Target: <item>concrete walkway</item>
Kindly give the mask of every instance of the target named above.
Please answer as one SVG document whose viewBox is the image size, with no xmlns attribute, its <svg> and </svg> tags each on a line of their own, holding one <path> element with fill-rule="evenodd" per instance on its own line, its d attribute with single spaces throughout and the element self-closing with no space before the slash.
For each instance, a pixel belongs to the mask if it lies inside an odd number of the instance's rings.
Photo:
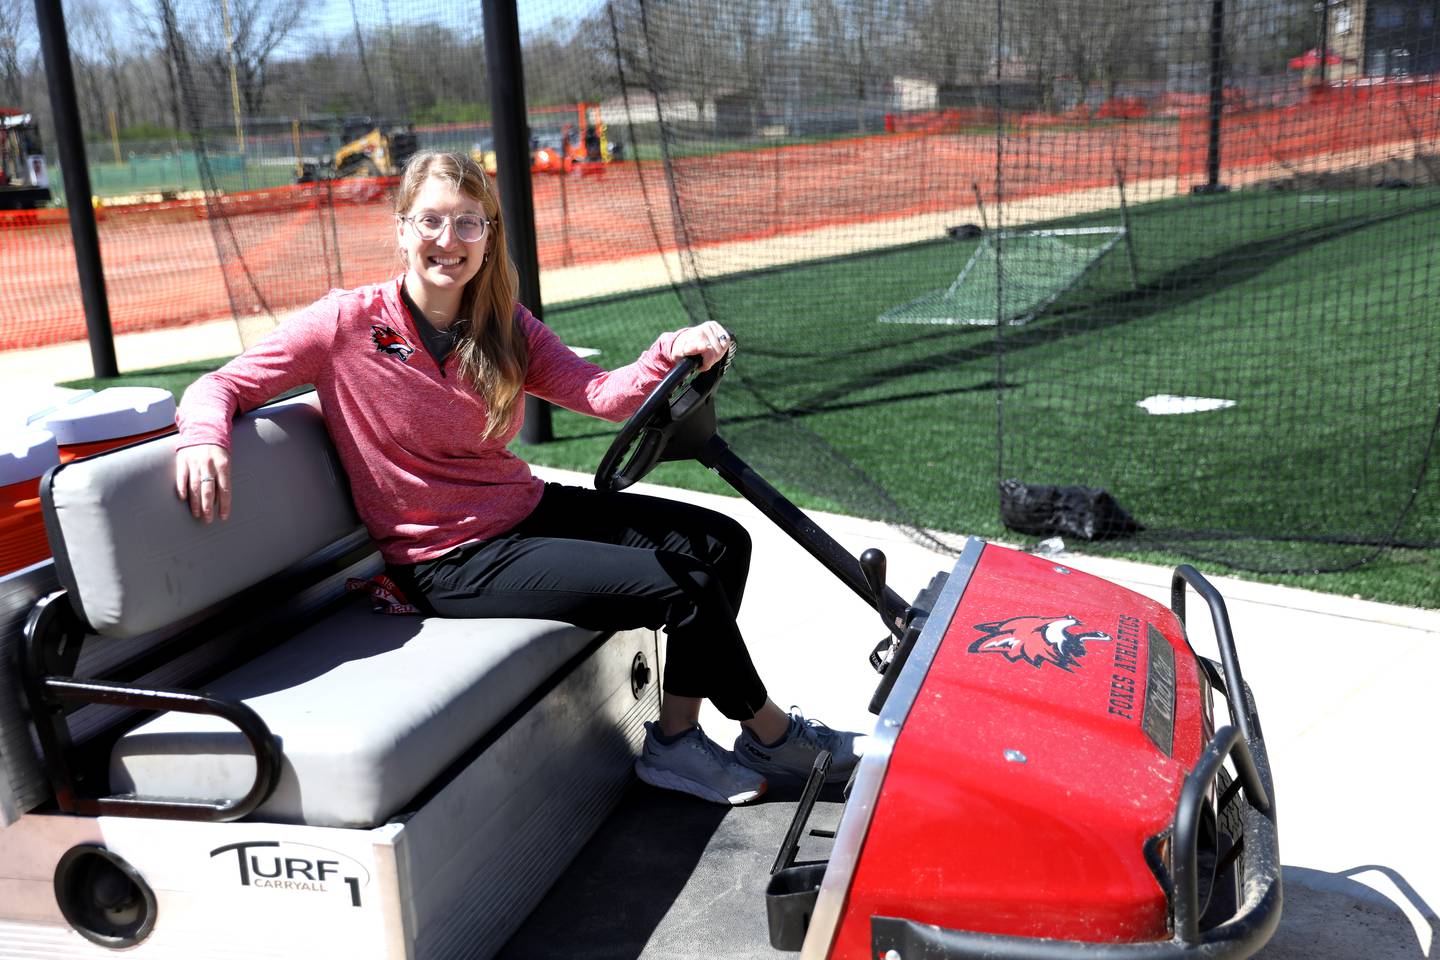
<svg viewBox="0 0 1440 960">
<path fill-rule="evenodd" d="M 1440 651 L 1440 612 L 1424 611 L 1218 577 L 1215 582 L 1227 600 L 1245 674 L 1254 690 L 1265 725 L 1277 788 L 1287 898 L 1281 930 L 1264 957 L 1421 958 L 1439 956 L 1440 842 L 1434 809 L 1438 709 L 1430 669 Z M 741 621 L 756 661 L 781 706 L 794 703 L 836 727 L 867 729 L 874 720 L 865 710 L 875 680 L 865 657 L 882 632 L 877 616 L 742 499 L 650 487 L 649 491 L 709 505 L 742 520 L 756 538 L 755 563 Z M 0 355 L 0 428 L 13 424 L 57 394 L 56 381 L 89 375 L 89 349 L 82 343 Z M 853 552 L 878 545 L 889 557 L 890 582 L 903 597 L 913 597 L 938 570 L 949 570 L 954 560 L 917 545 L 886 525 L 846 517 L 820 515 L 820 524 Z M 239 351 L 233 323 L 119 337 L 117 347 L 122 368 L 148 367 Z M 1168 603 L 1170 570 L 1116 560 L 1065 556 L 1063 562 Z M 1191 615 L 1192 642 L 1202 654 L 1215 655 L 1207 617 Z M 705 728 L 722 743 L 734 737 L 735 724 L 707 710 Z M 588 485 L 589 477 L 544 469 L 541 475 Z"/>
</svg>

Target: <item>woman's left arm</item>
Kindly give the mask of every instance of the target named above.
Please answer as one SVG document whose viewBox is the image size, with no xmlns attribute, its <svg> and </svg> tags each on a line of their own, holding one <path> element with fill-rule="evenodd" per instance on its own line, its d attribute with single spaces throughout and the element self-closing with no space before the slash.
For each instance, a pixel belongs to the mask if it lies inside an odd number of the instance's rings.
<svg viewBox="0 0 1440 960">
<path fill-rule="evenodd" d="M 714 321 L 662 334 L 634 363 L 610 371 L 576 356 L 553 331 L 529 315 L 527 310 L 522 319 L 527 325 L 531 352 L 526 388 L 528 392 L 573 411 L 617 422 L 632 415 L 650 392 L 683 356 L 701 356 L 702 369 L 707 369 L 724 355 L 729 338 L 723 327 Z"/>
</svg>

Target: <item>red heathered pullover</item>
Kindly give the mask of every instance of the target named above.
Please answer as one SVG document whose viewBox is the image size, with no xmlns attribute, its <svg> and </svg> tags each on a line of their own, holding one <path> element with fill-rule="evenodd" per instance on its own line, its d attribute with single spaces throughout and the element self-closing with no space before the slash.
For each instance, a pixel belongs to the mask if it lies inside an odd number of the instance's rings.
<svg viewBox="0 0 1440 960">
<path fill-rule="evenodd" d="M 400 279 L 347 291 L 334 291 L 292 318 L 219 370 L 200 378 L 186 390 L 177 414 L 181 447 L 211 442 L 229 448 L 231 421 L 236 411 L 249 410 L 298 385 L 314 384 L 320 397 L 327 427 L 347 474 L 357 510 L 387 562 L 413 563 L 441 556 L 458 545 L 504 533 L 528 515 L 538 503 L 544 486 L 524 462 L 505 448 L 523 424 L 523 403 L 502 435 L 483 441 L 488 412 L 482 397 L 457 377 L 452 356 L 443 371 L 425 348 L 400 297 Z M 667 354 L 675 333 L 664 334 L 633 363 L 610 372 L 579 358 L 523 306 L 515 309 L 527 332 L 531 356 L 524 391 L 574 411 L 616 421 L 626 419 L 672 367 Z"/>
</svg>

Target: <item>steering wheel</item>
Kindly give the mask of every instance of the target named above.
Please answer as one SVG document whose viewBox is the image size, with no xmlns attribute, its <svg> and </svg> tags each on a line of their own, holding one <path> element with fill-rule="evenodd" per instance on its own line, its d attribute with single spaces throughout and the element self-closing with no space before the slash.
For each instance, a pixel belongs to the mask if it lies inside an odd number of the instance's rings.
<svg viewBox="0 0 1440 960">
<path fill-rule="evenodd" d="M 600 462 L 595 475 L 595 487 L 601 491 L 618 492 L 641 480 L 661 461 L 693 459 L 715 433 L 714 393 L 734 357 L 736 346 L 732 335 L 725 354 L 708 370 L 697 373 L 701 360 L 695 356 L 684 357 L 649 394 L 635 414 L 625 423 Z"/>
</svg>

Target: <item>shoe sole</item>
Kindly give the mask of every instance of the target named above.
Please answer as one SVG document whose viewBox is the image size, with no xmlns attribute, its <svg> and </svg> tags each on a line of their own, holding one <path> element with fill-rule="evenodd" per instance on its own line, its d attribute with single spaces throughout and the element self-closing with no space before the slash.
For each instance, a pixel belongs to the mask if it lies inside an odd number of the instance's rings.
<svg viewBox="0 0 1440 960">
<path fill-rule="evenodd" d="M 798 773 L 785 769 L 762 769 L 746 764 L 747 768 L 766 777 L 769 782 L 788 786 L 795 785 L 802 785 L 808 781 L 810 772 Z M 838 773 L 833 770 L 828 774 L 823 785 L 828 786 L 838 784 L 843 784 L 849 780 L 854 768 Z"/>
<path fill-rule="evenodd" d="M 788 785 L 805 783 L 810 775 L 810 769 L 800 772 L 769 761 L 761 761 L 742 752 L 741 745 L 737 743 L 734 752 L 738 763 L 746 768 L 762 775 L 769 781 Z M 825 780 L 827 786 L 848 781 L 854 769 L 858 767 L 860 758 L 857 757 L 856 763 L 842 770 L 832 765 Z"/>
<path fill-rule="evenodd" d="M 763 782 L 756 790 L 744 791 L 728 796 L 700 782 L 692 780 L 669 771 L 649 766 L 641 760 L 635 762 L 635 772 L 642 781 L 654 787 L 685 793 L 715 803 L 734 806 L 749 802 L 764 794 L 767 784 Z"/>
</svg>

